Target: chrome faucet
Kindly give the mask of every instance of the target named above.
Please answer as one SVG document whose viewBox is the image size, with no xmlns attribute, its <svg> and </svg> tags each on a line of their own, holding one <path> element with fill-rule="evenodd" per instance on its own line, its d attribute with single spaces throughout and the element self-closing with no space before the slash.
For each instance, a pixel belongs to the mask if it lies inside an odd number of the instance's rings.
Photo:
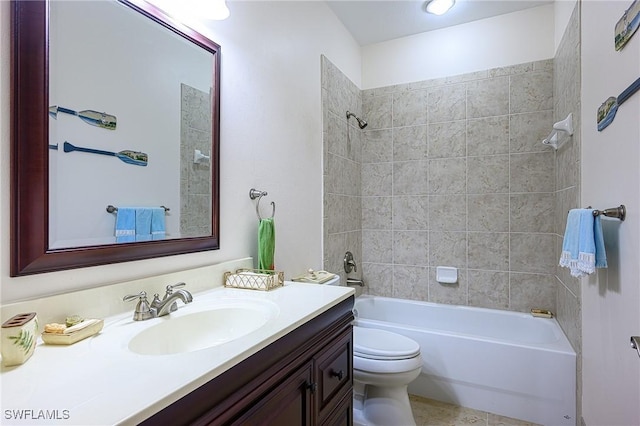
<svg viewBox="0 0 640 426">
<path fill-rule="evenodd" d="M 133 319 L 139 321 L 164 316 L 177 310 L 177 300 L 180 299 L 185 304 L 193 302 L 193 296 L 187 290 L 181 289 L 174 292 L 174 288 L 186 286 L 184 282 L 166 286 L 166 293 L 161 301 L 159 294 L 156 293 L 151 304 L 148 303 L 147 297 L 147 293 L 143 291 L 135 295 L 128 295 L 123 298 L 124 301 L 128 301 L 138 299 L 138 303 L 135 309 Z"/>
<path fill-rule="evenodd" d="M 157 317 L 161 317 L 177 310 L 177 299 L 181 299 L 184 304 L 191 303 L 193 300 L 191 293 L 183 289 L 178 290 L 174 292 L 174 288 L 181 287 L 187 285 L 183 282 L 172 285 L 167 285 L 165 295 L 161 301 L 157 292 L 151 304 L 151 308 L 156 310 L 157 314 Z"/>
</svg>

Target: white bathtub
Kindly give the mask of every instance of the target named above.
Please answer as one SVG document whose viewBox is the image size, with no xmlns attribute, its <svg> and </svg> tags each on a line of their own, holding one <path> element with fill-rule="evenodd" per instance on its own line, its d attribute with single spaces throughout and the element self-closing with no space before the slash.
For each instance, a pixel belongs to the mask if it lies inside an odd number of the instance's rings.
<svg viewBox="0 0 640 426">
<path fill-rule="evenodd" d="M 576 355 L 555 319 L 535 318 L 529 314 L 463 306 L 448 305 L 364 295 L 356 299 L 354 310 L 357 326 L 385 329 L 410 337 L 419 343 L 423 359 L 423 369 L 420 377 L 409 386 L 409 392 L 416 395 L 549 426 L 564 425 L 575 426 L 576 388 Z"/>
</svg>

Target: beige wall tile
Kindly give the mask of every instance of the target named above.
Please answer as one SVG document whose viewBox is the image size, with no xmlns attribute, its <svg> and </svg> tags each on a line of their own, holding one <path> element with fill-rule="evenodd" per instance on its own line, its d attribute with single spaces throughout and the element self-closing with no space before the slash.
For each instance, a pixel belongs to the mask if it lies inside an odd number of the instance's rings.
<svg viewBox="0 0 640 426">
<path fill-rule="evenodd" d="M 393 160 L 396 161 L 419 160 L 423 160 L 427 158 L 427 125 L 417 125 L 419 126 L 414 126 L 395 128 L 393 130 Z"/>
<path fill-rule="evenodd" d="M 508 115 L 467 120 L 467 152 L 469 156 L 476 156 L 509 153 L 509 143 L 510 127 Z"/>
<path fill-rule="evenodd" d="M 493 77 L 488 79 L 478 80 L 467 83 L 467 110 L 468 118 L 474 118 L 496 116 L 504 115 L 509 113 L 509 77 Z"/>
<path fill-rule="evenodd" d="M 467 106 L 466 97 L 466 84 L 456 84 L 433 88 L 428 90 L 428 122 L 433 123 L 466 119 L 466 110 Z"/>
<path fill-rule="evenodd" d="M 393 268 L 393 297 L 414 300 L 428 301 L 429 275 L 429 267 L 424 267 L 401 265 L 395 265 Z"/>
<path fill-rule="evenodd" d="M 467 268 L 467 232 L 443 232 L 431 231 L 429 234 L 429 265 L 433 267 L 440 266 L 448 266 L 463 269 Z"/>
<path fill-rule="evenodd" d="M 463 120 L 447 122 L 437 123 L 428 125 L 428 154 L 429 158 L 437 158 L 462 157 L 466 156 L 466 134 L 467 122 Z"/>
<path fill-rule="evenodd" d="M 470 269 L 468 272 L 468 292 L 469 304 L 473 306 L 495 309 L 508 309 L 509 305 L 509 272 L 477 270 Z"/>
</svg>

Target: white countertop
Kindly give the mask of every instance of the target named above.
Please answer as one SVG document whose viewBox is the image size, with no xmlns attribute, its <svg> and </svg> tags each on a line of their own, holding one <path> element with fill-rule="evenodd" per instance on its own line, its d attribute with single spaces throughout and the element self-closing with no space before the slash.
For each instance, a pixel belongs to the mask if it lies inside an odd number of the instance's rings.
<svg viewBox="0 0 640 426">
<path fill-rule="evenodd" d="M 285 286 L 268 292 L 225 288 L 221 287 L 195 294 L 192 304 L 184 305 L 178 300 L 178 310 L 166 317 L 137 322 L 132 320 L 133 311 L 105 319 L 105 326 L 100 334 L 69 346 L 46 345 L 40 340 L 32 357 L 25 364 L 14 367 L 2 367 L 0 375 L 2 393 L 1 402 L 0 425 L 55 425 L 90 425 L 137 424 L 204 384 L 299 326 L 354 294 L 354 289 L 345 287 L 286 282 Z M 258 300 L 276 307 L 276 315 L 262 327 L 242 337 L 222 345 L 185 353 L 166 355 L 140 355 L 128 349 L 129 340 L 140 331 L 163 321 L 203 309 L 208 304 L 215 304 L 227 299 L 238 300 Z"/>
</svg>

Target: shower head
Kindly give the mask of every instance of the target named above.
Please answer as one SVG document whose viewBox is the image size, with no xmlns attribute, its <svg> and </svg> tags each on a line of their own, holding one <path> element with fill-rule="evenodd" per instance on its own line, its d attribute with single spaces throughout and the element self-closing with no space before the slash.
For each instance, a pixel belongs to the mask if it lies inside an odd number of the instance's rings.
<svg viewBox="0 0 640 426">
<path fill-rule="evenodd" d="M 357 121 L 360 128 L 360 129 L 364 129 L 368 124 L 366 121 L 359 118 L 354 114 L 349 111 L 347 111 L 346 113 L 347 121 L 350 117 L 354 117 Z"/>
</svg>

